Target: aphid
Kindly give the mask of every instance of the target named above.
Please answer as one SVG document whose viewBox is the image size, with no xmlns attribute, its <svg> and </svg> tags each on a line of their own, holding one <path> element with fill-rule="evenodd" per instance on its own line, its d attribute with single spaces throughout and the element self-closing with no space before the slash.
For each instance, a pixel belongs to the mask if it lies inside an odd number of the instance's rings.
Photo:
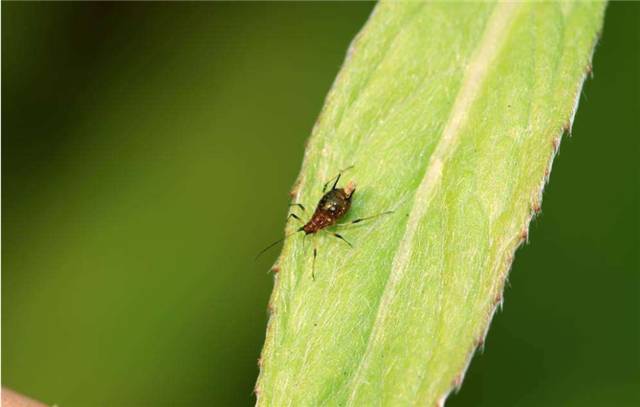
<svg viewBox="0 0 640 407">
<path fill-rule="evenodd" d="M 288 215 L 287 219 L 293 218 L 304 223 L 304 225 L 268 246 L 259 253 L 256 258 L 272 247 L 298 232 L 304 232 L 305 236 L 324 231 L 343 241 L 351 247 L 354 246 L 340 234 L 336 232 L 326 230 L 333 226 L 340 227 L 354 224 L 380 216 L 392 213 L 394 211 L 387 211 L 376 215 L 359 218 L 346 223 L 337 223 L 350 209 L 353 196 L 356 189 L 355 184 L 352 180 L 343 188 L 336 188 L 343 172 L 353 167 L 351 166 L 342 171 L 335 177 L 323 185 L 323 195 L 318 204 L 310 220 L 306 223 L 293 212 Z M 313 257 L 312 277 L 315 281 L 315 262 L 317 255 L 317 248 L 314 246 Z M 289 206 L 296 206 L 305 212 L 305 207 L 299 203 L 294 203 Z M 327 187 L 333 182 L 331 189 L 327 191 Z"/>
</svg>

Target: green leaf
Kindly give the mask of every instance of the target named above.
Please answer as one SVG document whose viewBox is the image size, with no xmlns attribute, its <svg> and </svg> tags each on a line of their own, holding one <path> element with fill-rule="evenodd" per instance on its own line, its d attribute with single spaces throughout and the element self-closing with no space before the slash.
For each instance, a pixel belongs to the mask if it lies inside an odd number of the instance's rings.
<svg viewBox="0 0 640 407">
<path fill-rule="evenodd" d="M 337 230 L 354 245 L 353 249 L 326 232 L 304 238 L 298 233 L 287 240 L 276 268 L 276 283 L 269 308 L 271 312 L 256 391 L 259 405 L 271 406 L 336 405 L 442 405 L 448 394 L 460 384 L 475 349 L 482 343 L 495 309 L 502 301 L 503 286 L 517 248 L 526 240 L 530 219 L 540 210 L 542 192 L 563 132 L 569 131 L 606 8 L 603 2 L 534 3 L 530 2 L 496 3 L 384 2 L 376 6 L 373 15 L 353 43 L 309 141 L 293 198 L 307 207 L 306 218 L 322 195 L 322 185 L 344 167 L 355 166 L 344 173 L 340 186 L 352 179 L 358 186 L 346 221 L 392 209 L 395 213 Z M 318 252 L 315 268 L 316 281 L 311 278 L 314 246 Z M 300 226 L 292 218 L 285 231 L 290 233 Z"/>
</svg>

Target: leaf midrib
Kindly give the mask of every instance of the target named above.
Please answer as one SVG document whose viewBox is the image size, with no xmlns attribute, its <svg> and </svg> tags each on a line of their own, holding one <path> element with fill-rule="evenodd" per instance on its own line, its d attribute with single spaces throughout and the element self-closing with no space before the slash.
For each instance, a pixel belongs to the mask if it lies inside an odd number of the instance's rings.
<svg viewBox="0 0 640 407">
<path fill-rule="evenodd" d="M 353 405 L 361 379 L 370 358 L 371 350 L 378 337 L 389 308 L 389 303 L 394 296 L 396 285 L 406 269 L 411 253 L 411 249 L 419 221 L 424 217 L 436 187 L 441 178 L 444 164 L 456 148 L 456 142 L 465 121 L 465 114 L 480 92 L 482 84 L 488 75 L 491 62 L 496 58 L 505 43 L 506 33 L 511 26 L 516 12 L 522 6 L 517 3 L 502 3 L 497 5 L 488 22 L 483 37 L 471 58 L 465 73 L 465 78 L 460 87 L 445 128 L 425 170 L 422 180 L 414 196 L 413 203 L 401 243 L 392 262 L 392 268 L 388 276 L 367 342 L 364 353 L 348 386 L 351 390 L 347 405 Z"/>
</svg>

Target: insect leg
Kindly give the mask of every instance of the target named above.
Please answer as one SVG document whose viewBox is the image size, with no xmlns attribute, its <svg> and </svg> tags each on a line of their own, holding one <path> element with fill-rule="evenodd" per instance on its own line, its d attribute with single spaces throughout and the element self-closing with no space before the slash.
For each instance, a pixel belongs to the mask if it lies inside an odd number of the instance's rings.
<svg viewBox="0 0 640 407">
<path fill-rule="evenodd" d="M 289 215 L 287 217 L 287 221 L 291 218 L 293 218 L 303 223 L 305 222 L 299 217 L 295 214 L 293 213 L 289 213 Z"/>
<path fill-rule="evenodd" d="M 341 235 L 337 233 L 332 233 L 334 236 L 340 239 L 346 243 L 352 248 L 353 248 L 353 245 L 348 241 Z"/>
<path fill-rule="evenodd" d="M 358 218 L 352 221 L 346 223 L 338 224 L 334 225 L 338 227 L 341 226 L 346 226 L 356 224 L 364 221 L 371 220 L 384 215 L 391 214 L 395 211 L 386 211 L 381 213 L 374 215 L 366 217 Z"/>
<path fill-rule="evenodd" d="M 302 204 L 298 203 L 293 203 L 289 204 L 289 207 L 296 206 L 300 208 L 304 213 L 305 209 L 305 208 Z"/>
<path fill-rule="evenodd" d="M 317 255 L 317 249 L 318 248 L 314 247 L 313 254 L 312 271 L 312 280 L 315 281 L 315 266 Z"/>
</svg>

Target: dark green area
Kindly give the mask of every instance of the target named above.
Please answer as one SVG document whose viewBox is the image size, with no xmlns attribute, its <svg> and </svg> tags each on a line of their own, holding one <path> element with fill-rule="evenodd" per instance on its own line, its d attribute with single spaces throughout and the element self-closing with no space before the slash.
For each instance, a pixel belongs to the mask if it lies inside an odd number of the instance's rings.
<svg viewBox="0 0 640 407">
<path fill-rule="evenodd" d="M 109 405 L 251 405 L 272 280 L 266 273 L 278 250 L 254 262 L 255 253 L 282 233 L 290 188 L 300 165 L 306 139 L 353 36 L 362 27 L 372 7 L 371 3 L 173 4 L 2 4 L 2 384 L 44 401 L 65 407 Z M 638 4 L 611 4 L 594 61 L 594 79 L 587 81 L 571 139 L 565 137 L 544 197 L 543 213 L 533 224 L 529 244 L 518 252 L 505 295 L 505 308 L 495 318 L 483 353 L 474 359 L 461 392 L 450 399 L 450 406 L 638 405 L 640 318 L 638 267 L 638 115 L 639 111 Z"/>
</svg>

